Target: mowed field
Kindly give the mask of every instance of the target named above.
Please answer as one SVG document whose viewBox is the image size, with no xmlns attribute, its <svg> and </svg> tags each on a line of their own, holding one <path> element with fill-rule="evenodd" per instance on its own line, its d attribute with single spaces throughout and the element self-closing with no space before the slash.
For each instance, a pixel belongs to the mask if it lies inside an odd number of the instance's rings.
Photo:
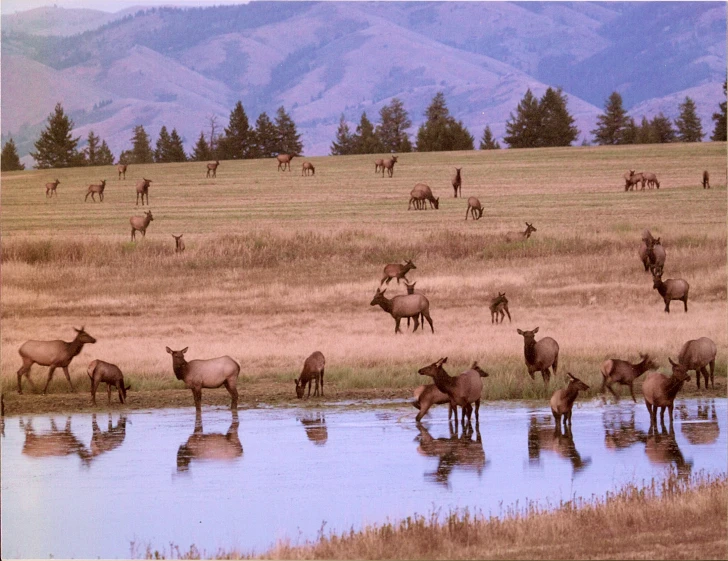
<svg viewBox="0 0 728 561">
<path fill-rule="evenodd" d="M 718 343 L 717 388 L 710 395 L 724 395 L 726 386 L 726 143 L 401 154 L 392 179 L 374 173 L 374 156 L 295 158 L 292 172 L 278 172 L 276 160 L 222 161 L 215 179 L 205 179 L 205 163 L 130 165 L 125 180 L 118 180 L 115 166 L 2 174 L 2 381 L 4 393 L 15 393 L 19 346 L 27 339 L 73 339 L 73 328 L 82 326 L 97 339 L 71 364 L 71 375 L 84 391 L 90 386 L 84 368 L 95 357 L 118 364 L 136 391 L 180 388 L 165 349 L 189 347 L 188 359 L 230 355 L 241 364 L 241 400 L 255 384 L 294 398 L 293 381 L 308 354 L 319 349 L 326 357 L 326 393 L 332 398 L 352 390 L 406 393 L 424 380 L 416 370 L 446 355 L 451 375 L 466 369 L 474 359 L 492 375 L 485 381 L 484 398 L 546 398 L 570 370 L 598 391 L 601 384 L 600 365 L 605 358 L 638 359 L 639 352 L 653 353 L 666 373 L 684 341 L 706 335 Z M 394 320 L 378 307 L 369 306 L 386 265 L 412 258 L 418 268 L 407 275 L 428 298 L 436 332 L 394 334 Z M 637 255 L 643 227 L 662 239 L 667 255 L 664 278 L 683 278 L 690 283 L 689 313 L 674 301 L 669 315 Z M 523 360 L 523 339 L 515 330 L 536 328 L 560 343 L 559 372 L 548 391 L 528 377 Z M 141 176 L 152 180 L 149 207 L 155 215 L 144 240 L 131 244 L 129 217 L 143 212 L 135 204 L 135 183 Z M 659 190 L 624 192 L 622 174 L 629 169 L 655 172 L 662 183 Z M 418 181 L 428 184 L 440 201 L 440 210 L 407 211 L 409 192 Z M 513 322 L 492 326 L 487 304 L 500 291 L 508 295 Z M 526 220 L 538 229 L 527 242 L 505 243 L 504 232 L 525 229 Z M 481 221 L 464 220 L 468 196 L 478 196 L 485 209 Z M 106 178 L 105 202 L 84 202 L 86 187 Z M 450 181 L 456 167 L 462 167 L 463 198 L 454 199 Z M 45 182 L 59 178 L 58 198 L 45 199 Z M 53 392 L 69 391 L 60 369 L 50 387 Z M 176 256 L 172 234 L 184 234 L 186 253 Z M 300 176 L 304 159 L 316 165 L 315 177 Z M 705 191 L 700 184 L 703 169 L 711 172 L 713 188 Z M 35 384 L 44 384 L 46 368 L 32 367 Z M 228 403 L 225 389 L 203 392 L 203 404 L 217 393 Z M 393 280 L 386 296 L 406 292 Z"/>
</svg>

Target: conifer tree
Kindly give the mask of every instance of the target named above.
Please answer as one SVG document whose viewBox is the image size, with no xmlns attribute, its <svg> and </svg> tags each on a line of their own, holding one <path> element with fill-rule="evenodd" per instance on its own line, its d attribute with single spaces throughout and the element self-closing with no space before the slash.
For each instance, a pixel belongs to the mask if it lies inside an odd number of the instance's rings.
<svg viewBox="0 0 728 561">
<path fill-rule="evenodd" d="M 83 159 L 82 155 L 78 153 L 77 148 L 80 137 L 73 138 L 71 132 L 74 127 L 73 121 L 65 115 L 61 103 L 57 103 L 54 111 L 48 118 L 48 125 L 41 133 L 39 138 L 34 144 L 36 151 L 29 154 L 36 160 L 36 169 L 58 168 L 82 165 Z"/>
<path fill-rule="evenodd" d="M 677 137 L 680 142 L 701 142 L 704 135 L 701 122 L 697 114 L 695 103 L 690 97 L 686 97 L 683 103 L 679 105 L 680 116 L 674 121 L 677 128 Z"/>
<path fill-rule="evenodd" d="M 657 116 L 654 117 L 650 123 L 652 140 L 656 143 L 667 143 L 674 142 L 676 137 L 675 131 L 669 118 L 665 117 L 661 111 Z"/>
<path fill-rule="evenodd" d="M 710 140 L 717 141 L 727 141 L 727 130 L 726 126 L 727 120 L 727 106 L 728 104 L 725 98 L 728 94 L 727 90 L 728 86 L 728 81 L 725 81 L 723 86 L 724 96 L 724 100 L 719 105 L 719 112 L 712 114 L 712 119 L 715 123 L 714 130 Z"/>
<path fill-rule="evenodd" d="M 277 153 L 284 153 L 294 155 L 301 155 L 303 148 L 295 123 L 291 117 L 286 112 L 283 106 L 277 109 L 275 123 L 277 143 Z"/>
<path fill-rule="evenodd" d="M 25 169 L 25 165 L 21 163 L 17 151 L 16 145 L 11 137 L 5 144 L 0 155 L 0 171 L 12 171 L 23 170 Z"/>
<path fill-rule="evenodd" d="M 540 122 L 540 140 L 539 145 L 547 147 L 570 146 L 579 134 L 579 130 L 574 124 L 574 120 L 567 110 L 567 99 L 561 88 L 555 90 L 549 87 L 539 102 Z"/>
<path fill-rule="evenodd" d="M 154 160 L 154 153 L 151 147 L 151 142 L 149 137 L 142 125 L 138 125 L 134 127 L 134 134 L 132 138 L 132 149 L 129 155 L 129 161 L 124 163 L 142 164 L 145 163 L 152 163 Z"/>
<path fill-rule="evenodd" d="M 421 152 L 463 150 L 473 150 L 474 140 L 461 121 L 456 121 L 449 113 L 443 92 L 438 92 L 433 98 L 425 113 L 426 121 L 418 129 L 416 149 Z"/>
<path fill-rule="evenodd" d="M 99 144 L 100 138 L 90 129 L 87 139 L 87 144 L 83 151 L 84 161 L 85 159 L 85 165 L 91 166 L 95 166 L 99 165 L 97 161 L 98 157 Z"/>
<path fill-rule="evenodd" d="M 595 136 L 596 144 L 605 145 L 614 145 L 622 143 L 622 133 L 628 121 L 627 114 L 623 107 L 623 101 L 621 96 L 618 92 L 613 92 L 608 99 L 605 105 L 605 110 L 604 114 L 600 115 L 597 120 L 597 128 L 591 131 Z"/>
<path fill-rule="evenodd" d="M 171 144 L 171 139 L 166 127 L 163 125 L 160 131 L 156 146 L 154 153 L 154 158 L 155 162 L 162 163 L 170 162 L 169 156 Z"/>
<path fill-rule="evenodd" d="M 489 126 L 486 126 L 484 130 L 483 136 L 480 142 L 479 150 L 487 150 L 500 149 L 501 147 L 499 143 L 495 139 L 491 130 Z"/>
<path fill-rule="evenodd" d="M 97 165 L 113 165 L 114 161 L 114 156 L 110 149 L 105 140 L 103 140 L 98 150 L 96 155 L 96 159 Z"/>
<path fill-rule="evenodd" d="M 255 132 L 256 157 L 263 158 L 268 158 L 273 157 L 278 154 L 277 145 L 278 144 L 276 127 L 265 111 L 258 116 L 256 121 Z"/>
<path fill-rule="evenodd" d="M 188 160 L 184 149 L 183 141 L 174 127 L 170 135 L 170 141 L 168 153 L 168 161 L 173 162 L 184 162 Z"/>
<path fill-rule="evenodd" d="M 639 132 L 639 128 L 636 124 L 633 118 L 630 117 L 622 132 L 622 137 L 621 144 L 637 144 Z"/>
<path fill-rule="evenodd" d="M 200 136 L 198 140 L 193 149 L 193 153 L 189 156 L 192 161 L 208 161 L 212 159 L 212 155 L 208 144 L 206 140 L 204 132 L 201 131 Z"/>
<path fill-rule="evenodd" d="M 650 124 L 647 118 L 644 115 L 641 120 L 641 124 L 637 129 L 636 144 L 648 144 L 653 143 L 653 137 Z"/>
<path fill-rule="evenodd" d="M 229 120 L 229 125 L 224 130 L 224 135 L 220 138 L 217 149 L 217 159 L 243 159 L 248 157 L 251 150 L 252 139 L 253 140 L 248 118 L 241 101 L 238 101 L 231 112 Z"/>
<path fill-rule="evenodd" d="M 502 140 L 512 148 L 534 148 L 542 145 L 541 122 L 541 113 L 539 102 L 529 88 L 524 95 L 523 99 L 519 103 L 516 109 L 516 115 L 510 114 L 510 118 L 506 123 L 506 134 Z"/>
<path fill-rule="evenodd" d="M 330 150 L 330 154 L 333 156 L 340 155 L 348 155 L 353 153 L 354 145 L 354 138 L 345 119 L 344 113 L 342 113 L 336 135 L 335 139 L 332 143 Z"/>
<path fill-rule="evenodd" d="M 372 154 L 384 151 L 383 147 L 375 133 L 374 126 L 368 118 L 365 111 L 363 112 L 360 121 L 359 125 L 357 125 L 356 132 L 353 137 L 353 154 Z"/>
<path fill-rule="evenodd" d="M 412 146 L 408 135 L 406 131 L 412 124 L 401 100 L 397 98 L 393 98 L 389 105 L 383 106 L 380 111 L 380 124 L 375 128 L 375 133 L 384 152 L 395 153 L 404 153 L 412 151 Z"/>
</svg>

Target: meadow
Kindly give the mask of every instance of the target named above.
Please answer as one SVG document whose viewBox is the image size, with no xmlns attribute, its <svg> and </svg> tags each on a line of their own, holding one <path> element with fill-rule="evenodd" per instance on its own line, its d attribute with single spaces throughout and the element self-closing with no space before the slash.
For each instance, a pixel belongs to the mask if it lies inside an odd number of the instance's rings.
<svg viewBox="0 0 728 561">
<path fill-rule="evenodd" d="M 146 391 L 180 389 L 164 347 L 189 348 L 188 359 L 230 355 L 241 364 L 240 399 L 295 398 L 293 381 L 308 354 L 319 349 L 326 357 L 326 397 L 406 395 L 423 380 L 416 370 L 446 355 L 453 375 L 476 361 L 492 375 L 485 381 L 484 399 L 544 399 L 571 372 L 591 385 L 590 396 L 601 386 L 600 363 L 607 358 L 637 359 L 640 352 L 653 353 L 666 373 L 684 341 L 706 335 L 718 344 L 716 395 L 724 395 L 728 345 L 726 329 L 726 143 L 682 144 L 402 154 L 391 179 L 374 173 L 374 156 L 295 158 L 292 172 L 278 172 L 275 160 L 222 161 L 215 179 L 205 179 L 205 163 L 130 165 L 126 179 L 118 180 L 115 167 L 15 172 L 2 174 L 2 288 L 1 379 L 9 411 L 32 407 L 34 395 L 16 396 L 17 349 L 26 339 L 73 339 L 72 327 L 84 326 L 98 340 L 71 363 L 71 376 L 84 392 L 89 386 L 85 366 L 95 357 L 118 364 L 132 384 L 129 405 Z M 370 303 L 386 264 L 412 259 L 418 268 L 407 275 L 428 298 L 436 332 L 394 334 L 394 319 Z M 685 278 L 690 284 L 689 313 L 674 301 L 668 315 L 637 255 L 642 228 L 661 238 L 667 254 L 664 278 Z M 528 377 L 523 361 L 523 340 L 515 330 L 536 328 L 560 342 L 559 374 L 548 390 Z M 149 207 L 155 216 L 143 241 L 130 242 L 129 216 L 143 214 L 135 204 L 135 183 L 141 176 L 152 180 Z M 622 176 L 629 168 L 657 173 L 662 189 L 625 193 Z M 440 200 L 440 210 L 407 211 L 409 192 L 417 182 L 427 183 Z M 500 291 L 508 295 L 513 323 L 491 325 L 489 300 Z M 84 202 L 87 184 L 107 179 L 104 203 Z M 478 196 L 485 209 L 481 221 L 464 220 L 468 196 Z M 505 242 L 504 232 L 525 229 L 526 220 L 538 229 L 527 242 Z M 463 167 L 463 198 L 454 198 L 450 183 L 455 167 Z M 66 395 L 69 385 L 58 370 L 49 391 Z M 226 402 L 227 391 L 203 391 L 203 403 Z M 59 178 L 58 198 L 46 199 L 44 184 Z M 175 255 L 172 234 L 183 234 L 187 250 Z M 316 165 L 316 176 L 300 176 L 304 159 Z M 710 170 L 713 188 L 705 191 L 700 184 L 703 169 Z M 42 387 L 47 369 L 33 366 L 32 377 Z M 404 285 L 391 281 L 386 295 L 405 293 Z M 189 392 L 173 392 L 185 403 L 192 403 Z"/>
</svg>

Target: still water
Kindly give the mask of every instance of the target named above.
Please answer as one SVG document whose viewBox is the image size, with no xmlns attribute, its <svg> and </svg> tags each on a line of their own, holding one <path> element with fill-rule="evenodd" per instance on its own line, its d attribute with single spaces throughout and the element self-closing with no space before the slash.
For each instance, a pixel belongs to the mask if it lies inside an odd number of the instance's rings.
<svg viewBox="0 0 728 561">
<path fill-rule="evenodd" d="M 556 434 L 548 408 L 515 403 L 482 405 L 479 431 L 452 433 L 444 406 L 433 408 L 418 429 L 414 419 L 415 409 L 404 403 L 335 405 L 321 409 L 287 408 L 240 410 L 237 421 L 228 410 L 206 408 L 197 419 L 193 408 L 93 415 L 6 417 L 2 437 L 2 558 L 93 557 L 129 557 L 131 542 L 161 548 L 173 543 L 185 549 L 193 544 L 212 553 L 219 547 L 261 552 L 282 538 L 299 544 L 323 531 L 356 529 L 365 524 L 466 507 L 487 514 L 499 514 L 504 507 L 530 500 L 553 504 L 572 498 L 603 494 L 623 484 L 661 477 L 669 466 L 686 475 L 701 470 L 714 473 L 727 471 L 727 400 L 723 399 L 680 400 L 673 433 L 650 433 L 646 408 L 626 401 L 605 405 L 599 400 L 581 404 L 574 412 L 573 438 Z"/>
</svg>

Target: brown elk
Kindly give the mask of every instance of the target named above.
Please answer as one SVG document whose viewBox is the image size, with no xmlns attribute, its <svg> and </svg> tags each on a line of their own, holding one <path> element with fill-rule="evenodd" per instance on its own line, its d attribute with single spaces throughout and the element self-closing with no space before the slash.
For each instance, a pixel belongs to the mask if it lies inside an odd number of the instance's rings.
<svg viewBox="0 0 728 561">
<path fill-rule="evenodd" d="M 571 428 L 567 426 L 563 433 L 560 425 L 552 427 L 548 418 L 544 418 L 540 423 L 536 416 L 530 416 L 527 440 L 529 464 L 541 464 L 541 452 L 550 451 L 570 462 L 574 473 L 577 473 L 591 464 L 591 457 L 582 458 L 577 449 L 573 439 Z"/>
<path fill-rule="evenodd" d="M 642 191 L 646 183 L 650 189 L 651 188 L 656 187 L 658 190 L 660 187 L 660 183 L 657 178 L 656 174 L 649 172 L 644 172 L 642 175 Z"/>
<path fill-rule="evenodd" d="M 288 171 L 291 172 L 290 164 L 291 160 L 297 155 L 294 154 L 279 154 L 276 158 L 278 162 L 278 171 L 285 170 L 288 166 Z"/>
<path fill-rule="evenodd" d="M 315 175 L 315 168 L 312 163 L 308 162 L 304 162 L 302 165 L 302 176 L 308 176 L 310 171 L 310 175 Z"/>
<path fill-rule="evenodd" d="M 657 426 L 657 411 L 660 407 L 661 424 L 664 426 L 664 415 L 666 407 L 669 411 L 669 417 L 671 427 L 673 423 L 673 416 L 674 400 L 677 394 L 683 386 L 685 382 L 690 380 L 686 367 L 674 362 L 669 357 L 669 361 L 672 366 L 672 377 L 668 377 L 658 372 L 652 372 L 648 374 L 642 387 L 645 403 L 649 413 L 651 421 L 651 426 Z"/>
<path fill-rule="evenodd" d="M 704 337 L 694 340 L 690 340 L 685 343 L 681 349 L 678 356 L 678 362 L 685 367 L 687 371 L 694 370 L 696 373 L 697 388 L 700 389 L 700 382 L 701 372 L 703 376 L 706 390 L 708 387 L 708 381 L 710 378 L 711 386 L 714 390 L 714 377 L 715 363 L 717 352 L 716 344 L 709 338 Z M 709 372 L 707 366 L 711 366 Z"/>
<path fill-rule="evenodd" d="M 54 182 L 50 182 L 45 184 L 46 192 L 46 198 L 51 197 L 55 194 L 57 197 L 57 187 L 60 183 L 60 182 L 57 178 Z"/>
<path fill-rule="evenodd" d="M 131 233 L 131 241 L 135 241 L 135 233 L 137 230 L 141 232 L 144 239 L 146 230 L 153 218 L 151 211 L 147 211 L 144 216 L 134 216 L 130 217 Z"/>
<path fill-rule="evenodd" d="M 505 315 L 507 314 L 509 318 L 509 323 L 513 322 L 508 308 L 508 300 L 506 297 L 505 293 L 499 293 L 497 297 L 492 299 L 489 307 L 491 314 L 491 322 L 497 324 L 500 316 L 500 323 L 503 323 Z"/>
<path fill-rule="evenodd" d="M 321 385 L 321 396 L 324 396 L 324 379 L 325 357 L 320 351 L 315 351 L 305 360 L 302 371 L 298 378 L 294 378 L 296 394 L 299 399 L 303 398 L 306 386 L 308 384 L 308 398 L 311 394 L 311 383 L 315 380 L 315 386 L 314 397 L 319 395 L 319 380 Z"/>
<path fill-rule="evenodd" d="M 92 416 L 92 437 L 90 447 L 91 458 L 94 458 L 104 453 L 112 451 L 122 445 L 125 439 L 127 419 L 123 412 L 119 418 L 115 427 L 113 426 L 111 414 L 108 415 L 107 431 L 101 431 L 96 418 L 95 412 Z"/>
<path fill-rule="evenodd" d="M 100 202 L 103 202 L 104 197 L 103 193 L 105 188 L 106 180 L 101 180 L 101 184 L 93 184 L 89 185 L 84 201 L 86 202 L 89 195 L 91 195 L 93 203 L 95 201 L 95 194 L 99 194 Z"/>
<path fill-rule="evenodd" d="M 626 178 L 625 185 L 625 191 L 634 189 L 636 191 L 636 187 L 638 184 L 642 184 L 642 188 L 644 191 L 644 186 L 645 180 L 642 172 L 638 173 L 633 173 L 630 178 Z"/>
<path fill-rule="evenodd" d="M 430 188 L 427 184 L 417 183 L 410 193 L 410 200 L 408 206 L 408 211 L 413 205 L 416 210 L 427 209 L 425 201 L 429 201 L 431 208 L 439 209 L 439 197 L 435 198 Z"/>
<path fill-rule="evenodd" d="M 708 170 L 704 170 L 702 178 L 702 185 L 704 189 L 710 189 L 710 184 L 709 179 L 710 179 Z"/>
<path fill-rule="evenodd" d="M 140 196 L 141 196 L 142 205 L 144 205 L 145 196 L 146 194 L 146 203 L 149 204 L 149 188 L 152 181 L 144 178 L 137 182 L 136 189 L 136 205 L 138 205 Z"/>
<path fill-rule="evenodd" d="M 405 278 L 405 284 L 406 290 L 408 295 L 417 293 L 418 294 L 424 294 L 419 291 L 415 291 L 416 282 L 409 284 Z M 422 315 L 420 315 L 419 319 L 423 326 L 424 324 L 424 319 Z M 407 321 L 407 326 L 409 329 L 410 323 L 410 319 L 408 316 Z"/>
<path fill-rule="evenodd" d="M 398 161 L 396 156 L 392 156 L 392 157 L 388 159 L 384 159 L 381 166 L 382 176 L 383 178 L 386 170 L 389 178 L 393 177 L 394 166 Z"/>
<path fill-rule="evenodd" d="M 117 167 L 118 175 L 118 179 L 120 180 L 121 179 L 123 174 L 124 180 L 128 166 L 127 164 L 119 164 Z"/>
<path fill-rule="evenodd" d="M 404 265 L 396 264 L 389 264 L 384 267 L 384 274 L 380 283 L 380 287 L 386 280 L 387 285 L 395 277 L 399 285 L 400 279 L 404 279 L 407 282 L 406 274 L 411 270 L 417 269 L 412 260 L 407 260 Z"/>
<path fill-rule="evenodd" d="M 449 438 L 433 438 L 425 426 L 419 424 L 418 428 L 420 433 L 416 440 L 418 440 L 418 452 L 421 456 L 438 458 L 438 467 L 433 473 L 425 473 L 425 478 L 433 482 L 447 486 L 449 482 L 450 475 L 455 468 L 470 471 L 474 471 L 480 476 L 488 463 L 485 454 L 479 429 L 473 430 L 471 426 L 466 427 L 458 437 L 457 426 L 449 425 Z"/>
<path fill-rule="evenodd" d="M 228 356 L 202 360 L 198 359 L 188 362 L 184 357 L 188 347 L 178 351 L 166 347 L 166 351 L 172 355 L 174 373 L 177 379 L 182 381 L 192 392 L 196 410 L 201 410 L 201 388 L 212 389 L 218 388 L 224 385 L 231 396 L 231 409 L 236 411 L 238 400 L 237 380 L 240 369 L 238 363 Z"/>
<path fill-rule="evenodd" d="M 665 303 L 665 312 L 669 314 L 669 305 L 671 300 L 679 300 L 683 301 L 685 314 L 688 310 L 688 302 L 689 284 L 684 279 L 669 279 L 665 281 L 662 280 L 662 270 L 659 268 L 652 268 L 653 280 L 653 287 L 662 297 Z"/>
<path fill-rule="evenodd" d="M 38 435 L 33 428 L 31 418 L 26 422 L 20 421 L 20 427 L 24 429 L 25 439 L 21 454 L 36 458 L 53 457 L 61 457 L 73 455 L 79 456 L 83 463 L 88 465 L 92 456 L 86 447 L 73 433 L 71 429 L 71 417 L 67 416 L 64 430 L 58 430 L 54 419 L 50 419 L 51 431 Z"/>
<path fill-rule="evenodd" d="M 126 399 L 126 394 L 130 387 L 125 385 L 123 375 L 120 369 L 116 365 L 100 360 L 92 360 L 87 367 L 87 372 L 91 381 L 91 392 L 93 405 L 96 405 L 96 392 L 99 386 L 102 382 L 107 384 L 108 403 L 110 404 L 111 394 L 111 387 L 117 388 L 120 403 L 124 404 Z"/>
<path fill-rule="evenodd" d="M 481 218 L 483 213 L 483 208 L 478 198 L 474 197 L 469 197 L 468 202 L 468 206 L 466 211 L 465 220 L 469 219 L 468 218 L 468 214 L 470 213 L 474 221 Z"/>
<path fill-rule="evenodd" d="M 370 304 L 372 306 L 378 305 L 395 319 L 395 333 L 401 333 L 400 328 L 400 322 L 403 317 L 411 317 L 415 319 L 414 331 L 417 331 L 420 324 L 419 318 L 421 314 L 429 322 L 433 335 L 434 333 L 434 325 L 429 313 L 429 301 L 424 295 L 416 293 L 411 295 L 398 295 L 389 300 L 384 296 L 385 291 L 377 290 L 374 297 Z M 423 323 L 423 332 L 424 330 L 424 321 Z"/>
<path fill-rule="evenodd" d="M 634 175 L 635 174 L 635 170 L 630 170 L 624 174 L 623 177 L 625 181 L 625 191 L 626 191 L 630 188 L 631 184 L 631 179 Z"/>
<path fill-rule="evenodd" d="M 648 247 L 648 256 L 649 262 L 651 267 L 663 268 L 666 260 L 666 253 L 664 248 L 661 243 L 661 238 L 660 237 L 653 239 L 652 243 Z"/>
<path fill-rule="evenodd" d="M 309 440 L 316 446 L 324 446 L 328 439 L 328 434 L 325 417 L 322 413 L 319 412 L 315 414 L 308 414 L 305 416 L 297 419 L 303 426 Z"/>
<path fill-rule="evenodd" d="M 507 242 L 522 241 L 529 239 L 532 233 L 538 230 L 531 224 L 525 221 L 526 227 L 524 232 L 518 231 L 510 231 L 505 234 L 505 238 Z"/>
<path fill-rule="evenodd" d="M 619 397 L 613 389 L 612 384 L 616 383 L 629 386 L 630 392 L 634 402 L 636 403 L 636 399 L 634 393 L 633 384 L 636 379 L 647 371 L 657 368 L 658 364 L 647 354 L 640 353 L 641 362 L 633 364 L 620 359 L 608 359 L 603 362 L 601 368 L 601 373 L 603 377 L 603 382 L 601 390 L 603 393 L 607 388 L 618 401 Z"/>
<path fill-rule="evenodd" d="M 572 417 L 573 405 L 578 395 L 579 391 L 587 391 L 590 387 L 572 374 L 567 372 L 569 379 L 568 387 L 558 389 L 553 393 L 549 403 L 557 426 L 559 426 L 563 416 L 563 422 L 564 428 L 571 427 L 572 423 Z"/>
<path fill-rule="evenodd" d="M 224 461 L 228 462 L 235 461 L 243 455 L 243 447 L 238 435 L 239 425 L 239 419 L 237 411 L 233 410 L 231 424 L 226 433 L 203 433 L 201 410 L 197 409 L 195 417 L 195 426 L 192 434 L 185 443 L 179 446 L 177 454 L 177 472 L 187 472 L 192 461 Z"/>
<path fill-rule="evenodd" d="M 427 385 L 421 385 L 416 388 L 413 393 L 414 397 L 413 406 L 420 411 L 415 418 L 418 423 L 433 405 L 448 403 L 448 419 L 451 419 L 453 410 L 450 405 L 450 399 L 448 395 L 442 392 L 432 383 Z"/>
<path fill-rule="evenodd" d="M 175 252 L 178 253 L 184 252 L 185 248 L 185 244 L 183 240 L 182 241 L 183 234 L 176 236 L 172 234 L 172 236 L 175 240 Z"/>
<path fill-rule="evenodd" d="M 374 161 L 375 165 L 375 173 L 379 173 L 381 171 L 383 164 L 384 160 L 382 159 L 378 159 Z"/>
<path fill-rule="evenodd" d="M 23 364 L 17 372 L 18 393 L 22 394 L 21 378 L 24 374 L 34 390 L 35 386 L 30 377 L 31 366 L 36 363 L 42 366 L 49 366 L 48 378 L 43 391 L 45 395 L 56 368 L 62 368 L 72 391 L 75 391 L 69 375 L 68 367 L 74 357 L 82 351 L 84 345 L 96 343 L 96 339 L 82 329 L 75 329 L 76 335 L 72 342 L 66 342 L 61 340 L 43 341 L 30 340 L 24 343 L 18 351 L 22 359 Z"/>
<path fill-rule="evenodd" d="M 552 368 L 555 376 L 557 372 L 559 348 L 558 344 L 552 337 L 544 337 L 536 343 L 535 336 L 540 327 L 536 327 L 533 331 L 523 331 L 517 328 L 517 332 L 524 337 L 524 355 L 528 373 L 533 381 L 535 378 L 534 373 L 540 371 L 543 379 L 544 385 L 548 385 L 550 378 L 550 368 Z"/>
<path fill-rule="evenodd" d="M 642 241 L 646 242 L 644 243 L 647 244 L 651 244 L 654 239 L 649 229 L 644 229 L 642 232 L 641 237 Z"/>
<path fill-rule="evenodd" d="M 206 168 L 207 169 L 206 174 L 206 178 L 210 178 L 211 177 L 216 178 L 216 171 L 220 163 L 218 159 L 213 163 L 207 163 Z"/>
<path fill-rule="evenodd" d="M 455 168 L 456 174 L 452 180 L 452 184 L 454 191 L 454 198 L 458 198 L 458 192 L 462 198 L 461 187 L 462 180 L 461 177 L 461 168 Z"/>
</svg>

